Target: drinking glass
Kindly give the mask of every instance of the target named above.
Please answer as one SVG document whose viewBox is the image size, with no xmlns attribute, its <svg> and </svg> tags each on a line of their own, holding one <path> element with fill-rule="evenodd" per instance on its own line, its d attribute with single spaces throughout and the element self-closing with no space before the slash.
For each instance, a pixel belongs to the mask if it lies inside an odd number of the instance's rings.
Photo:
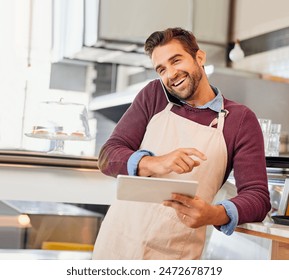
<svg viewBox="0 0 289 280">
<path fill-rule="evenodd" d="M 280 138 L 281 128 L 281 124 L 274 124 L 272 123 L 270 127 L 270 131 L 269 135 L 268 144 L 267 154 L 265 155 L 272 156 L 279 156 Z"/>
<path fill-rule="evenodd" d="M 268 151 L 269 140 L 271 125 L 272 121 L 269 119 L 261 119 L 263 118 L 259 119 L 258 120 L 261 127 L 262 133 L 263 133 L 264 143 L 265 154 L 267 155 Z"/>
</svg>

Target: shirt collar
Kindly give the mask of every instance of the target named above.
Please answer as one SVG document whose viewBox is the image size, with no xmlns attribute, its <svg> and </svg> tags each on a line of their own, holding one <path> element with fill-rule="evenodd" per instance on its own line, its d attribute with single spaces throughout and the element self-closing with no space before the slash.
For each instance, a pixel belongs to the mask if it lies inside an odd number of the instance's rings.
<svg viewBox="0 0 289 280">
<path fill-rule="evenodd" d="M 207 109 L 207 108 L 212 110 L 218 113 L 222 110 L 223 98 L 220 90 L 217 88 L 211 85 L 211 87 L 215 94 L 216 95 L 214 99 L 211 100 L 205 104 L 201 106 L 197 106 L 194 108 L 203 109 Z M 180 101 L 184 104 L 186 104 L 190 106 L 191 105 L 183 101 Z"/>
<path fill-rule="evenodd" d="M 223 98 L 221 92 L 218 88 L 211 86 L 211 87 L 215 94 L 216 95 L 214 99 L 211 100 L 205 104 L 201 106 L 196 106 L 196 108 L 200 109 L 204 109 L 208 108 L 218 113 L 222 110 Z"/>
</svg>

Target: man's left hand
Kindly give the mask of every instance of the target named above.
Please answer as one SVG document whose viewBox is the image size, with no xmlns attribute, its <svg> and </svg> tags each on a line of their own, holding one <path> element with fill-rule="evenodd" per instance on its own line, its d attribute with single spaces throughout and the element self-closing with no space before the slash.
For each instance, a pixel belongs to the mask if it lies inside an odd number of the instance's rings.
<svg viewBox="0 0 289 280">
<path fill-rule="evenodd" d="M 226 213 L 225 208 L 221 205 L 212 205 L 208 203 L 199 197 L 198 196 L 192 197 L 180 194 L 174 193 L 172 195 L 172 200 L 165 200 L 162 205 L 174 208 L 180 220 L 189 227 L 193 228 L 197 228 L 206 225 L 212 225 L 219 226 L 225 224 L 229 222 L 229 218 Z"/>
</svg>

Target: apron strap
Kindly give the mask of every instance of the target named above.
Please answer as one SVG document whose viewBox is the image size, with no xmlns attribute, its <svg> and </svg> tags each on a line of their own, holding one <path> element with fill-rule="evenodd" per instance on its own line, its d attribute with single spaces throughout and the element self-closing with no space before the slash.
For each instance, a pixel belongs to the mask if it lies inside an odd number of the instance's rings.
<svg viewBox="0 0 289 280">
<path fill-rule="evenodd" d="M 217 125 L 217 129 L 221 131 L 223 131 L 224 124 L 224 120 L 227 115 L 228 115 L 229 111 L 227 110 L 222 109 L 218 114 Z"/>
<path fill-rule="evenodd" d="M 222 108 L 220 112 L 218 113 L 218 117 L 214 119 L 213 120 L 210 124 L 209 127 L 211 127 L 217 124 L 217 129 L 222 131 L 223 130 L 224 122 L 225 117 L 229 114 L 229 111 L 225 109 L 224 110 L 224 106 L 222 103 Z M 164 110 L 165 111 L 168 113 L 170 112 L 172 107 L 173 107 L 173 103 L 169 102 Z"/>
<path fill-rule="evenodd" d="M 229 111 L 226 109 L 224 109 L 224 105 L 222 102 L 222 108 L 220 112 L 218 113 L 218 117 L 214 119 L 213 120 L 210 124 L 209 127 L 211 127 L 217 124 L 217 129 L 222 131 L 223 130 L 224 122 L 225 117 L 229 114 Z"/>
<path fill-rule="evenodd" d="M 169 112 L 170 112 L 170 111 L 173 106 L 174 105 L 170 102 L 169 102 L 164 110 L 164 111 Z"/>
</svg>

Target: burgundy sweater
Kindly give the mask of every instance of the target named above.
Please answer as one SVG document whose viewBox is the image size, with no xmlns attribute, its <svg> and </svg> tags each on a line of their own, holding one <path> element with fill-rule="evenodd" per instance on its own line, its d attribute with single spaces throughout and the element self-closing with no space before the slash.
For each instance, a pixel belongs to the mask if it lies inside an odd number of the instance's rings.
<svg viewBox="0 0 289 280">
<path fill-rule="evenodd" d="M 223 182 L 227 181 L 226 180 L 233 169 L 238 195 L 230 200 L 237 206 L 239 217 L 238 224 L 263 220 L 271 207 L 269 194 L 265 160 L 263 138 L 260 126 L 255 115 L 250 109 L 245 106 L 224 98 L 224 106 L 229 112 L 226 118 L 223 131 L 228 153 L 227 168 Z M 111 136 L 101 149 L 99 156 L 99 168 L 105 175 L 116 176 L 119 174 L 127 174 L 127 162 L 132 153 L 138 150 L 146 130 L 147 125 L 153 116 L 161 111 L 166 107 L 168 103 L 159 80 L 154 80 L 141 90 L 127 111 L 118 123 Z M 209 109 L 203 109 L 193 108 L 185 104 L 181 106 L 173 106 L 172 111 L 181 116 L 203 125 L 209 125 L 213 119 L 217 117 L 217 113 Z"/>
</svg>

